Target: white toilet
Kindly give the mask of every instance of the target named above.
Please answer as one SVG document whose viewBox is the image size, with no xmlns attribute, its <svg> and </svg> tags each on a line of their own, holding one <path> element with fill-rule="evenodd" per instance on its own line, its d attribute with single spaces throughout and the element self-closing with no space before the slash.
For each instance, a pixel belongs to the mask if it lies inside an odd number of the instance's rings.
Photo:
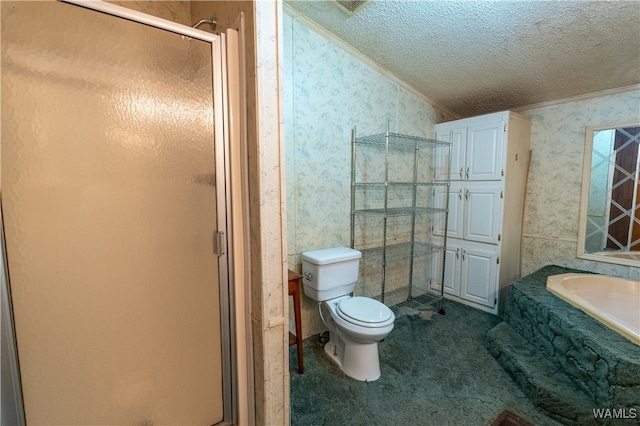
<svg viewBox="0 0 640 426">
<path fill-rule="evenodd" d="M 351 296 L 358 278 L 358 271 L 361 254 L 358 250 L 343 247 L 325 249 L 305 252 L 302 255 L 303 288 L 306 296 L 323 303 L 330 315 L 323 315 L 323 320 L 328 327 L 330 340 L 325 345 L 325 351 L 348 376 L 361 381 L 375 381 L 381 376 L 378 352 L 378 342 L 385 338 L 393 330 L 395 315 L 387 306 L 371 298 Z"/>
</svg>

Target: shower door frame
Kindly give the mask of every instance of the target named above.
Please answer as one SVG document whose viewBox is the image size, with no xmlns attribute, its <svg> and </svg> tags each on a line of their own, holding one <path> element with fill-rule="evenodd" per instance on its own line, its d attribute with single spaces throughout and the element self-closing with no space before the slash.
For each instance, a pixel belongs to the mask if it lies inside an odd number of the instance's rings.
<svg viewBox="0 0 640 426">
<path fill-rule="evenodd" d="M 229 196 L 230 144 L 228 83 L 226 58 L 227 50 L 224 33 L 214 34 L 106 2 L 91 0 L 56 0 L 61 2 L 103 13 L 160 29 L 165 30 L 187 37 L 211 43 L 214 121 L 214 144 L 216 176 L 223 178 L 216 179 L 217 231 L 212 237 L 212 248 L 218 256 L 220 303 L 220 323 L 222 358 L 222 385 L 223 417 L 221 425 L 234 425 L 238 421 L 237 368 L 236 315 L 243 315 L 232 305 L 233 284 L 230 278 L 230 273 L 233 269 L 233 256 L 228 243 L 233 241 L 233 217 L 230 204 L 227 200 Z M 2 268 L 2 286 L 3 296 L 8 295 L 8 306 L 1 308 L 9 310 L 0 321 L 10 319 L 10 328 L 13 335 L 13 345 L 9 345 L 12 367 L 11 374 L 15 377 L 14 390 L 18 399 L 15 403 L 22 409 L 17 414 L 19 421 L 24 422 L 24 407 L 20 379 L 19 365 L 10 292 L 10 282 L 6 259 L 6 249 L 3 232 L 0 232 L 0 260 Z M 0 227 L 4 227 L 1 205 L 0 203 Z"/>
</svg>

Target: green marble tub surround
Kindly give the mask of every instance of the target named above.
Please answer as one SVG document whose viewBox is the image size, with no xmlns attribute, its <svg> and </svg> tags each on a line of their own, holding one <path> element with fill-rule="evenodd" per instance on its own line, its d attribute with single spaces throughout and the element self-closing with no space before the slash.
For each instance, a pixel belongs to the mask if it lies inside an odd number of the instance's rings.
<svg viewBox="0 0 640 426">
<path fill-rule="evenodd" d="M 590 417 L 593 422 L 592 408 L 633 409 L 639 412 L 635 419 L 627 419 L 633 424 L 640 423 L 640 347 L 621 335 L 602 324 L 582 311 L 554 295 L 546 289 L 547 276 L 568 273 L 586 273 L 579 270 L 549 265 L 515 282 L 508 288 L 504 314 L 504 322 L 488 333 L 489 349 L 511 375 L 521 382 L 521 386 L 530 388 L 524 392 L 531 396 L 557 389 L 557 384 L 536 379 L 536 375 L 532 372 L 536 366 L 526 366 L 532 362 L 540 366 L 547 363 L 565 377 L 559 378 L 570 389 L 562 391 L 571 393 L 571 384 L 574 388 L 575 398 L 572 407 L 556 407 L 560 416 L 571 410 L 587 411 L 585 421 Z M 518 350 L 524 354 L 536 354 L 539 361 L 525 360 L 526 356 L 518 357 Z M 578 392 L 589 398 L 586 402 Z M 517 341 L 519 335 L 523 341 Z M 563 423 L 572 423 L 566 419 Z"/>
</svg>

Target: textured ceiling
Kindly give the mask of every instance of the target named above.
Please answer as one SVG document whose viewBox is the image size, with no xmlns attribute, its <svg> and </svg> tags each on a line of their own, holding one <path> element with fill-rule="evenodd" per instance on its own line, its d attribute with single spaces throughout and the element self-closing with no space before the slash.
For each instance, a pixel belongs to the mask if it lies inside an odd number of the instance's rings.
<svg viewBox="0 0 640 426">
<path fill-rule="evenodd" d="M 353 16 L 343 11 L 332 1 L 303 1 L 285 0 L 286 4 L 327 30 L 421 93 L 462 117 L 475 115 L 640 84 L 640 1 L 550 1 L 532 0 L 510 1 L 431 1 L 375 0 Z"/>
</svg>

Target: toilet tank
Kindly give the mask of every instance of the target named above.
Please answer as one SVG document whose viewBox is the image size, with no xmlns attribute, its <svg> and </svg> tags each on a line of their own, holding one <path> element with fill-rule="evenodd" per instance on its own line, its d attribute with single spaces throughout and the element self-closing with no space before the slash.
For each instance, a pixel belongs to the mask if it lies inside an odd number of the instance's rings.
<svg viewBox="0 0 640 426">
<path fill-rule="evenodd" d="M 304 252 L 302 258 L 303 289 L 307 296 L 317 301 L 323 301 L 350 294 L 353 290 L 358 278 L 358 271 L 361 252 L 347 247 L 337 247 L 326 249 Z"/>
</svg>

